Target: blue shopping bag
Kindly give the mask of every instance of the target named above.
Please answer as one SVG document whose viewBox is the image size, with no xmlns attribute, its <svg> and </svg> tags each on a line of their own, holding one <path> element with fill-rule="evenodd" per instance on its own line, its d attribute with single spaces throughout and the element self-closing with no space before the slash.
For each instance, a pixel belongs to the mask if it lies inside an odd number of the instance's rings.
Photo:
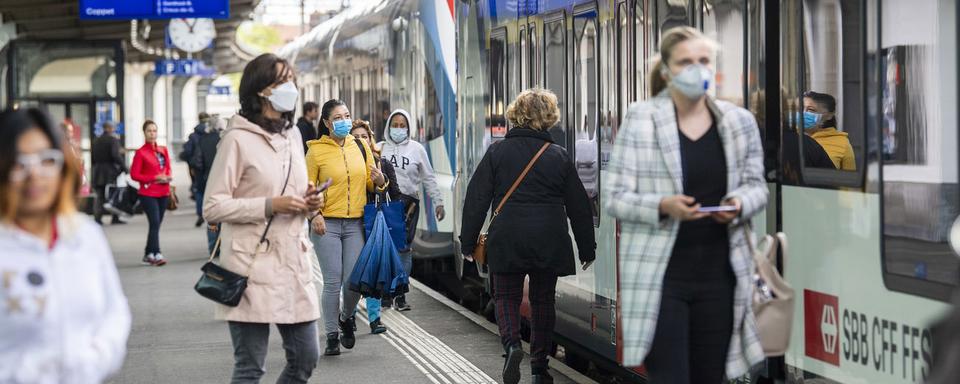
<svg viewBox="0 0 960 384">
<path fill-rule="evenodd" d="M 366 237 L 370 238 L 376 215 L 378 211 L 383 213 L 388 230 L 393 243 L 398 250 L 403 250 L 408 248 L 407 240 L 404 204 L 402 201 L 390 201 L 389 196 L 385 202 L 379 202 L 379 195 L 375 202 L 364 206 L 364 223 Z"/>
<path fill-rule="evenodd" d="M 348 288 L 368 297 L 391 297 L 408 292 L 409 278 L 400 261 L 399 253 L 394 245 L 387 227 L 384 212 L 377 210 L 372 222 L 372 228 L 355 267 L 351 272 L 348 282 Z"/>
</svg>

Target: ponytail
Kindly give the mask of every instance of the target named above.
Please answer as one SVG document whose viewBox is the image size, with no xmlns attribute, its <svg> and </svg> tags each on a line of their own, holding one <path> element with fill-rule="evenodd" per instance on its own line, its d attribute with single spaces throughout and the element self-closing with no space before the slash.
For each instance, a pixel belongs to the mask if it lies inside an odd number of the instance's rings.
<svg viewBox="0 0 960 384">
<path fill-rule="evenodd" d="M 668 82 L 664 76 L 664 72 L 667 66 L 658 54 L 652 60 L 653 64 L 648 74 L 649 84 L 650 96 L 654 97 L 667 88 Z"/>
</svg>

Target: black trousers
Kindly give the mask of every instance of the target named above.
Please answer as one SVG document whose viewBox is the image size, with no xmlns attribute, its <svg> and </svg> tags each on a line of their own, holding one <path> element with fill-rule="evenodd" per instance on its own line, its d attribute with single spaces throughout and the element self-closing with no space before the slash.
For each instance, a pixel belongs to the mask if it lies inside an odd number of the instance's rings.
<svg viewBox="0 0 960 384">
<path fill-rule="evenodd" d="M 160 253 L 159 233 L 166 209 L 167 203 L 169 197 L 150 197 L 141 195 L 140 198 L 144 212 L 148 219 L 148 226 L 149 226 L 146 246 L 145 249 L 145 254 Z"/>
<path fill-rule="evenodd" d="M 102 205 L 107 202 L 108 197 L 105 192 L 106 185 L 102 186 L 95 186 L 96 201 L 94 205 L 94 217 L 97 222 L 101 222 L 102 215 L 104 210 Z M 111 219 L 115 221 L 119 219 L 117 215 L 113 214 Z"/>
<path fill-rule="evenodd" d="M 725 243 L 719 246 L 699 245 L 674 251 L 664 279 L 662 298 L 653 344 L 645 362 L 651 384 L 718 384 L 723 382 L 727 355 L 733 329 L 733 305 L 736 280 L 729 262 L 729 250 Z"/>
</svg>

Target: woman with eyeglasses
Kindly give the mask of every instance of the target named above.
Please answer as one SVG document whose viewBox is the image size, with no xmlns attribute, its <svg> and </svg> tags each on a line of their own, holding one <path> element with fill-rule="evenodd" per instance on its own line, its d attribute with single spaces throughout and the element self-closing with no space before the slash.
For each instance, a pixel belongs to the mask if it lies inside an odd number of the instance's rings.
<svg viewBox="0 0 960 384">
<path fill-rule="evenodd" d="M 171 160 L 167 148 L 157 143 L 158 129 L 157 124 L 150 120 L 146 120 L 142 127 L 145 139 L 145 144 L 135 152 L 130 172 L 131 178 L 140 183 L 139 194 L 141 205 L 148 219 L 149 226 L 147 241 L 142 262 L 146 265 L 161 266 L 165 265 L 166 261 L 160 250 L 159 233 L 171 192 L 170 185 L 172 180 L 171 167 Z"/>
<path fill-rule="evenodd" d="M 109 245 L 100 227 L 91 220 L 76 211 L 75 196 L 79 182 L 78 159 L 64 152 L 70 150 L 64 137 L 41 111 L 34 109 L 0 111 L 0 247 L 3 251 L 0 257 L 0 383 L 101 383 L 122 367 L 131 323 L 129 308 L 122 289 Z"/>
</svg>

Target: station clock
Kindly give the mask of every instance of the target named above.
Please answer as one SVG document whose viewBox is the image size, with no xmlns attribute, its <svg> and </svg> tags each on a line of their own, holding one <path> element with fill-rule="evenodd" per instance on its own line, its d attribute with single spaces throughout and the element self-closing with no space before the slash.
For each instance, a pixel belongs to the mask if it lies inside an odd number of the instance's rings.
<svg viewBox="0 0 960 384">
<path fill-rule="evenodd" d="M 216 28 L 213 20 L 208 18 L 179 18 L 171 20 L 168 26 L 168 36 L 172 44 L 176 47 L 186 52 L 198 52 L 208 47 L 216 36 Z"/>
</svg>

